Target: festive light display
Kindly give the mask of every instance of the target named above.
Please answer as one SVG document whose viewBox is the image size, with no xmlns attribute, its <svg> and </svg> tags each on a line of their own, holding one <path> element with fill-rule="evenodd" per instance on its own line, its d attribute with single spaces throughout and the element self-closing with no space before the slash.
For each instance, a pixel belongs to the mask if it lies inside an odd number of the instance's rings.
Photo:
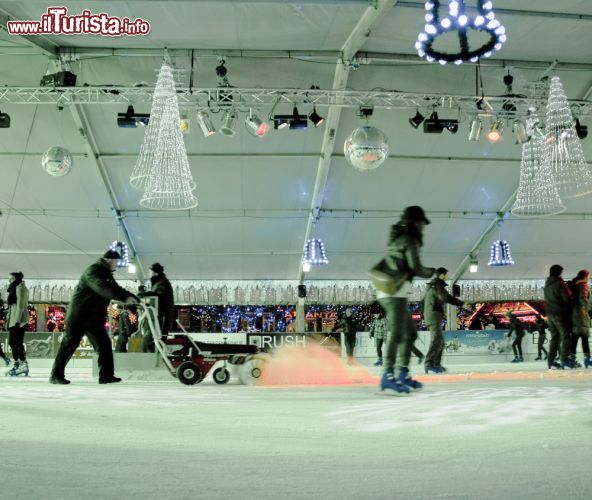
<svg viewBox="0 0 592 500">
<path fill-rule="evenodd" d="M 47 150 L 42 157 L 41 164 L 44 170 L 51 176 L 60 177 L 69 173 L 73 166 L 73 158 L 70 152 L 66 148 L 54 146 Z"/>
<path fill-rule="evenodd" d="M 348 162 L 357 169 L 362 170 L 369 170 L 377 168 L 383 163 L 388 156 L 389 152 L 389 147 L 386 135 L 380 130 L 375 127 L 369 126 L 363 126 L 354 130 L 344 144 L 344 153 Z"/>
<path fill-rule="evenodd" d="M 477 16 L 469 17 L 464 0 L 448 0 L 448 16 L 444 17 L 440 16 L 441 1 L 437 0 L 427 0 L 425 4 L 426 13 L 424 31 L 420 32 L 415 47 L 419 56 L 430 62 L 438 61 L 442 65 L 452 62 L 457 65 L 467 61 L 476 62 L 482 57 L 490 57 L 494 51 L 500 51 L 507 38 L 505 28 L 496 18 L 493 9 L 493 3 L 489 0 L 476 0 Z M 452 32 L 457 32 L 459 43 L 459 51 L 452 53 L 437 51 L 433 46 L 436 39 L 440 36 Z M 470 48 L 468 31 L 479 31 L 489 36 L 489 40 L 478 48 Z"/>
<path fill-rule="evenodd" d="M 509 266 L 515 264 L 510 252 L 510 245 L 506 241 L 502 240 L 496 240 L 492 245 L 490 259 L 488 263 L 489 266 Z"/>
<path fill-rule="evenodd" d="M 177 97 L 172 68 L 165 62 L 161 67 L 154 93 L 149 125 L 146 130 L 138 159 L 129 182 L 136 188 L 145 191 L 139 203 L 144 207 L 153 209 L 176 210 L 188 209 L 197 206 L 198 202 L 193 193 L 196 185 L 191 173 L 182 135 Z"/>
<path fill-rule="evenodd" d="M 551 81 L 546 113 L 546 136 L 544 140 L 544 161 L 550 165 L 559 194 L 563 198 L 576 197 L 592 193 L 592 172 L 585 159 L 580 141 L 575 128 L 575 123 L 562 85 L 559 77 L 553 77 Z"/>
<path fill-rule="evenodd" d="M 329 263 L 326 255 L 325 248 L 324 244 L 321 239 L 317 238 L 313 238 L 308 240 L 304 252 L 303 261 L 302 259 L 303 264 L 316 265 L 324 265 Z"/>
<path fill-rule="evenodd" d="M 563 212 L 565 209 L 558 192 L 550 165 L 543 161 L 543 140 L 540 136 L 532 135 L 530 141 L 522 144 L 522 152 L 519 187 L 516 200 L 510 212 L 517 216 L 532 217 L 553 215 Z"/>
<path fill-rule="evenodd" d="M 126 243 L 121 241 L 113 241 L 110 246 L 110 250 L 116 251 L 120 254 L 122 258 L 118 260 L 117 267 L 120 268 L 129 268 L 130 264 L 129 257 L 128 247 Z"/>
</svg>

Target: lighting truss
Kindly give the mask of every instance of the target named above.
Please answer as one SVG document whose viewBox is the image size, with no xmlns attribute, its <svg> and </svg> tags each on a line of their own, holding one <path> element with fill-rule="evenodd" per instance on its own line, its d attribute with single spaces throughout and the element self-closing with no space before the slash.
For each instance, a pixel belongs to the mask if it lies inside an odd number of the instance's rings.
<svg viewBox="0 0 592 500">
<path fill-rule="evenodd" d="M 375 108 L 388 109 L 415 109 L 428 106 L 440 108 L 459 109 L 471 114 L 475 112 L 476 100 L 474 95 L 467 95 L 418 93 L 383 90 L 370 91 L 307 89 L 239 88 L 195 88 L 177 87 L 177 98 L 181 107 L 196 106 L 203 108 L 219 106 L 223 107 L 239 102 L 246 108 L 272 107 L 275 103 L 282 104 L 299 105 L 303 103 L 319 107 L 328 106 L 347 108 L 358 108 L 364 105 L 371 105 Z M 126 105 L 152 102 L 154 87 L 114 87 L 0 87 L 0 107 L 5 103 L 18 104 L 40 104 L 55 105 L 82 104 L 86 105 L 101 104 L 111 104 Z M 530 98 L 499 96 L 500 97 L 484 97 L 490 108 L 490 114 L 503 113 L 503 105 L 513 104 L 516 108 L 515 116 L 527 116 L 529 107 L 544 108 L 547 103 L 546 95 Z M 578 117 L 592 116 L 592 101 L 570 100 L 569 104 L 573 113 Z"/>
</svg>

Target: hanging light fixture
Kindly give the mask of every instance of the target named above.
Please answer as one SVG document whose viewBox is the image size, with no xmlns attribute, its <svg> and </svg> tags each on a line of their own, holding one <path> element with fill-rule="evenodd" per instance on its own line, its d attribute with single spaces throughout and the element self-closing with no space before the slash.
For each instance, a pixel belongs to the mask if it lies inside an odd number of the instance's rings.
<svg viewBox="0 0 592 500">
<path fill-rule="evenodd" d="M 316 129 L 317 128 L 323 124 L 325 119 L 318 114 L 316 110 L 316 107 L 313 107 L 313 111 L 312 112 L 309 116 L 310 121 L 312 122 Z"/>
<path fill-rule="evenodd" d="M 506 266 L 514 265 L 515 263 L 512 258 L 510 250 L 510 246 L 507 241 L 501 240 L 497 240 L 492 243 L 490 259 L 488 265 L 493 267 Z"/>
<path fill-rule="evenodd" d="M 552 77 L 546 111 L 546 124 L 547 138 L 544 142 L 544 161 L 550 164 L 557 188 L 561 197 L 569 198 L 581 196 L 592 193 L 592 171 L 586 162 L 581 143 L 576 130 L 574 120 L 562 85 L 559 77 Z"/>
<path fill-rule="evenodd" d="M 474 273 L 478 272 L 478 260 L 476 259 L 471 259 L 469 269 L 470 273 Z"/>
<path fill-rule="evenodd" d="M 437 61 L 441 64 L 453 63 L 457 65 L 467 62 L 476 62 L 483 57 L 490 57 L 494 51 L 499 51 L 506 40 L 506 32 L 504 26 L 496 19 L 491 0 L 476 0 L 477 15 L 473 17 L 468 15 L 465 0 L 448 0 L 448 15 L 444 17 L 440 16 L 441 4 L 440 0 L 427 0 L 425 4 L 426 13 L 424 30 L 419 33 L 415 46 L 419 57 L 424 58 L 429 62 Z M 439 36 L 453 32 L 457 32 L 459 50 L 455 52 L 444 52 L 434 49 L 434 43 Z M 469 45 L 469 32 L 479 32 L 489 37 L 481 46 L 475 48 Z"/>
<path fill-rule="evenodd" d="M 518 144 L 523 144 L 531 140 L 527 133 L 526 127 L 523 121 L 516 119 L 513 123 L 513 130 Z"/>
<path fill-rule="evenodd" d="M 311 266 L 314 265 L 324 265 L 329 263 L 326 255 L 325 248 L 324 244 L 320 238 L 313 238 L 308 240 L 305 247 L 303 259 L 302 261 L 303 265 L 307 263 Z"/>
<path fill-rule="evenodd" d="M 237 120 L 237 116 L 235 111 L 231 108 L 226 114 L 223 120 L 222 126 L 219 128 L 219 132 L 223 135 L 229 137 L 233 137 L 236 133 L 235 129 L 235 125 Z"/>
<path fill-rule="evenodd" d="M 468 139 L 470 141 L 478 141 L 481 135 L 483 127 L 481 119 L 476 115 L 475 118 L 471 121 L 470 125 L 470 129 Z"/>
<path fill-rule="evenodd" d="M 302 270 L 305 274 L 306 273 L 310 272 L 311 268 L 311 267 L 310 263 L 306 262 L 303 262 L 302 265 Z"/>
<path fill-rule="evenodd" d="M 247 129 L 251 134 L 259 137 L 263 137 L 267 133 L 269 129 L 269 125 L 258 117 L 255 113 L 254 115 L 251 109 L 245 121 Z"/>
<path fill-rule="evenodd" d="M 197 111 L 197 121 L 200 128 L 203 134 L 206 138 L 211 136 L 215 134 L 216 130 L 207 112 L 203 111 Z"/>
<path fill-rule="evenodd" d="M 490 143 L 494 144 L 500 141 L 502 137 L 503 131 L 503 123 L 501 119 L 497 119 L 493 121 L 489 131 L 487 132 L 486 137 Z"/>
<path fill-rule="evenodd" d="M 411 118 L 409 118 L 409 122 L 411 126 L 415 129 L 417 129 L 425 119 L 425 118 L 417 109 L 415 116 Z"/>
</svg>

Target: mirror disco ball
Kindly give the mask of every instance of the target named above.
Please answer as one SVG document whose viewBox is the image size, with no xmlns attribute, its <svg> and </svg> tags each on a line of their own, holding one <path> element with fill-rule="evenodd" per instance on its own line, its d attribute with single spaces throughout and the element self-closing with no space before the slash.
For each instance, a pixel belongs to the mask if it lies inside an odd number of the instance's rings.
<svg viewBox="0 0 592 500">
<path fill-rule="evenodd" d="M 374 169 L 380 166 L 388 156 L 389 152 L 389 147 L 387 138 L 381 130 L 371 126 L 363 126 L 354 130 L 348 139 L 344 142 L 344 154 L 349 163 L 356 168 L 362 170 L 369 170 Z"/>
<path fill-rule="evenodd" d="M 44 170 L 49 174 L 53 176 L 63 176 L 69 173 L 73 166 L 73 159 L 71 153 L 65 148 L 55 146 L 48 149 L 42 157 L 41 164 Z"/>
</svg>

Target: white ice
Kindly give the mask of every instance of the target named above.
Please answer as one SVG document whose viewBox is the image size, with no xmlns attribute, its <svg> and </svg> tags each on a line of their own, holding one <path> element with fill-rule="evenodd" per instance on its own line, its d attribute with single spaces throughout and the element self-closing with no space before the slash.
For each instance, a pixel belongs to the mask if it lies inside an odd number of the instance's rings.
<svg viewBox="0 0 592 500">
<path fill-rule="evenodd" d="M 409 397 L 380 396 L 374 386 L 268 388 L 240 385 L 234 381 L 223 387 L 207 381 L 193 386 L 184 386 L 172 377 L 129 377 L 119 385 L 99 385 L 91 376 L 90 367 L 68 369 L 71 386 L 55 386 L 47 383 L 48 368 L 33 360 L 30 378 L 0 378 L 0 499 L 255 499 L 259 500 L 296 499 L 578 499 L 591 497 L 592 388 L 589 378 L 566 377 L 555 379 L 432 383 Z M 542 370 L 543 364 L 525 363 L 520 368 L 503 366 L 515 370 Z M 467 367 L 457 366 L 453 371 L 462 372 Z"/>
</svg>

